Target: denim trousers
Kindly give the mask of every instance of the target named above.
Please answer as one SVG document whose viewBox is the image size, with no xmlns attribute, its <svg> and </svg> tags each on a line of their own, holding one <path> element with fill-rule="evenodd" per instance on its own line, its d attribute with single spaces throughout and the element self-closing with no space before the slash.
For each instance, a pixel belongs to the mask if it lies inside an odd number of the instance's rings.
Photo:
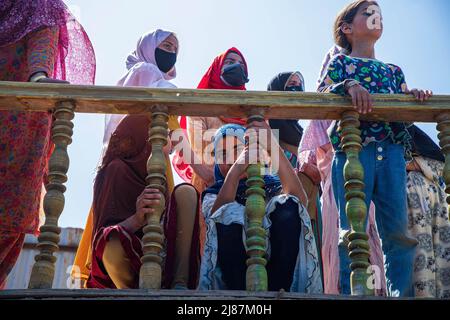
<svg viewBox="0 0 450 320">
<path fill-rule="evenodd" d="M 364 182 L 365 202 L 368 209 L 372 200 L 375 206 L 375 214 L 377 227 L 382 243 L 386 275 L 387 291 L 389 296 L 408 297 L 413 296 L 413 262 L 417 241 L 409 236 L 407 229 L 408 225 L 406 190 L 406 165 L 404 157 L 404 147 L 388 139 L 382 142 L 372 142 L 362 148 L 359 157 L 364 169 Z M 350 294 L 350 259 L 348 255 L 348 240 L 346 239 L 350 226 L 345 210 L 346 205 L 343 172 L 347 154 L 339 150 L 334 156 L 332 168 L 332 174 L 334 194 L 339 212 L 340 222 L 340 235 L 338 244 L 340 263 L 340 288 L 342 294 Z M 364 225 L 367 226 L 367 217 Z"/>
</svg>

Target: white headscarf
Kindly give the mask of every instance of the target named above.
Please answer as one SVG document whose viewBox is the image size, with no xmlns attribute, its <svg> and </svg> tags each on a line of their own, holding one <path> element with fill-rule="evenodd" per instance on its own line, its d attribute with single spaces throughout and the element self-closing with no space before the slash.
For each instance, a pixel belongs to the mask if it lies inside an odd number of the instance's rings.
<svg viewBox="0 0 450 320">
<path fill-rule="evenodd" d="M 168 73 L 164 73 L 158 69 L 155 57 L 155 49 L 167 38 L 174 33 L 158 29 L 156 30 L 145 34 L 138 40 L 136 48 L 127 58 L 126 65 L 128 71 L 120 81 L 119 79 L 118 85 L 123 86 L 127 86 L 126 81 L 140 67 L 144 64 L 149 64 L 156 67 L 154 74 L 150 74 L 147 76 L 151 76 L 152 83 L 161 79 L 170 80 L 176 78 L 176 70 L 174 66 Z"/>
<path fill-rule="evenodd" d="M 117 83 L 118 86 L 134 86 L 154 88 L 176 88 L 176 86 L 168 81 L 176 78 L 176 70 L 174 66 L 168 73 L 162 72 L 157 65 L 155 57 L 155 50 L 166 38 L 175 33 L 158 29 L 157 29 L 157 30 L 149 32 L 140 37 L 135 50 L 128 55 L 126 62 L 127 72 Z M 121 121 L 127 115 L 122 114 L 118 115 L 105 115 L 105 128 L 103 142 L 103 149 L 101 161 L 106 150 L 111 136 Z"/>
</svg>

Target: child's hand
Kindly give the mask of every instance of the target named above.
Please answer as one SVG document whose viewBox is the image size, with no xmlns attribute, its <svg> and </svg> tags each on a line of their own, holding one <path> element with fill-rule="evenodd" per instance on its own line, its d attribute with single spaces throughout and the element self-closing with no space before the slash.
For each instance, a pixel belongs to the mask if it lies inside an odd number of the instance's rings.
<svg viewBox="0 0 450 320">
<path fill-rule="evenodd" d="M 414 95 L 415 99 L 419 101 L 423 102 L 429 99 L 433 94 L 434 93 L 430 90 L 425 90 L 415 89 L 411 89 L 413 90 L 408 90 L 404 93 L 406 94 L 410 94 Z"/>
<path fill-rule="evenodd" d="M 259 145 L 263 148 L 269 153 L 271 152 L 272 143 L 276 141 L 276 140 L 273 134 L 272 130 L 269 125 L 266 121 L 254 121 L 247 125 L 246 137 L 247 136 L 248 137 L 253 134 L 255 134 L 258 140 L 258 145 Z"/>
<path fill-rule="evenodd" d="M 348 93 L 352 98 L 352 103 L 355 108 L 360 114 L 364 114 L 372 112 L 373 105 L 373 101 L 372 97 L 368 91 L 364 87 L 359 84 L 356 84 L 348 88 Z"/>
<path fill-rule="evenodd" d="M 248 168 L 250 161 L 250 157 L 249 152 L 250 146 L 246 145 L 233 165 L 230 170 L 233 174 L 240 179 L 244 177 L 246 173 L 246 169 Z"/>
</svg>

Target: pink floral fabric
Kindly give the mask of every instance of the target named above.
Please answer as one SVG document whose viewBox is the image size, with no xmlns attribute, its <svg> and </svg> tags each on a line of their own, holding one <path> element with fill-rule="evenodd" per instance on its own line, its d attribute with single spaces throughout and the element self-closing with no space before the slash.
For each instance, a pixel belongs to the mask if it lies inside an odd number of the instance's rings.
<svg viewBox="0 0 450 320">
<path fill-rule="evenodd" d="M 51 114 L 40 112 L 30 112 L 0 111 L 0 230 L 4 231 L 26 233 L 37 233 L 39 221 L 39 207 L 43 178 L 50 153 L 50 136 Z M 50 75 L 53 74 L 54 59 L 57 49 L 58 27 L 40 29 L 30 34 L 23 39 L 11 45 L 0 48 L 0 80 L 17 81 L 26 81 L 33 72 L 42 71 Z"/>
<path fill-rule="evenodd" d="M 0 231 L 0 286 L 0 290 L 2 290 L 6 284 L 6 280 L 8 275 L 13 268 L 20 254 L 21 249 L 22 249 L 25 237 L 25 233 L 4 233 Z"/>
<path fill-rule="evenodd" d="M 59 32 L 57 42 L 57 49 L 53 69 L 53 73 L 48 75 L 51 77 L 68 81 L 73 84 L 94 84 L 96 66 L 94 49 L 85 31 L 61 0 L 2 0 L 0 3 L 0 48 L 14 44 L 23 39 L 32 32 L 48 27 L 58 27 Z"/>
</svg>

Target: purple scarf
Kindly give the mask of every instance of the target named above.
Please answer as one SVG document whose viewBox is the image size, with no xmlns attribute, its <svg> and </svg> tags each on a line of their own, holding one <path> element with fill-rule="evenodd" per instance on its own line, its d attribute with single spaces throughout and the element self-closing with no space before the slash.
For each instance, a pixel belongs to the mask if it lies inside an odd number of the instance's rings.
<svg viewBox="0 0 450 320">
<path fill-rule="evenodd" d="M 54 74 L 49 76 L 57 79 L 66 80 L 73 84 L 94 84 L 96 66 L 94 50 L 92 45 L 86 33 L 83 28 L 73 16 L 64 3 L 60 0 L 1 0 L 0 5 L 0 47 L 12 44 L 20 40 L 31 32 L 43 27 L 59 27 L 58 55 L 55 63 Z"/>
</svg>

